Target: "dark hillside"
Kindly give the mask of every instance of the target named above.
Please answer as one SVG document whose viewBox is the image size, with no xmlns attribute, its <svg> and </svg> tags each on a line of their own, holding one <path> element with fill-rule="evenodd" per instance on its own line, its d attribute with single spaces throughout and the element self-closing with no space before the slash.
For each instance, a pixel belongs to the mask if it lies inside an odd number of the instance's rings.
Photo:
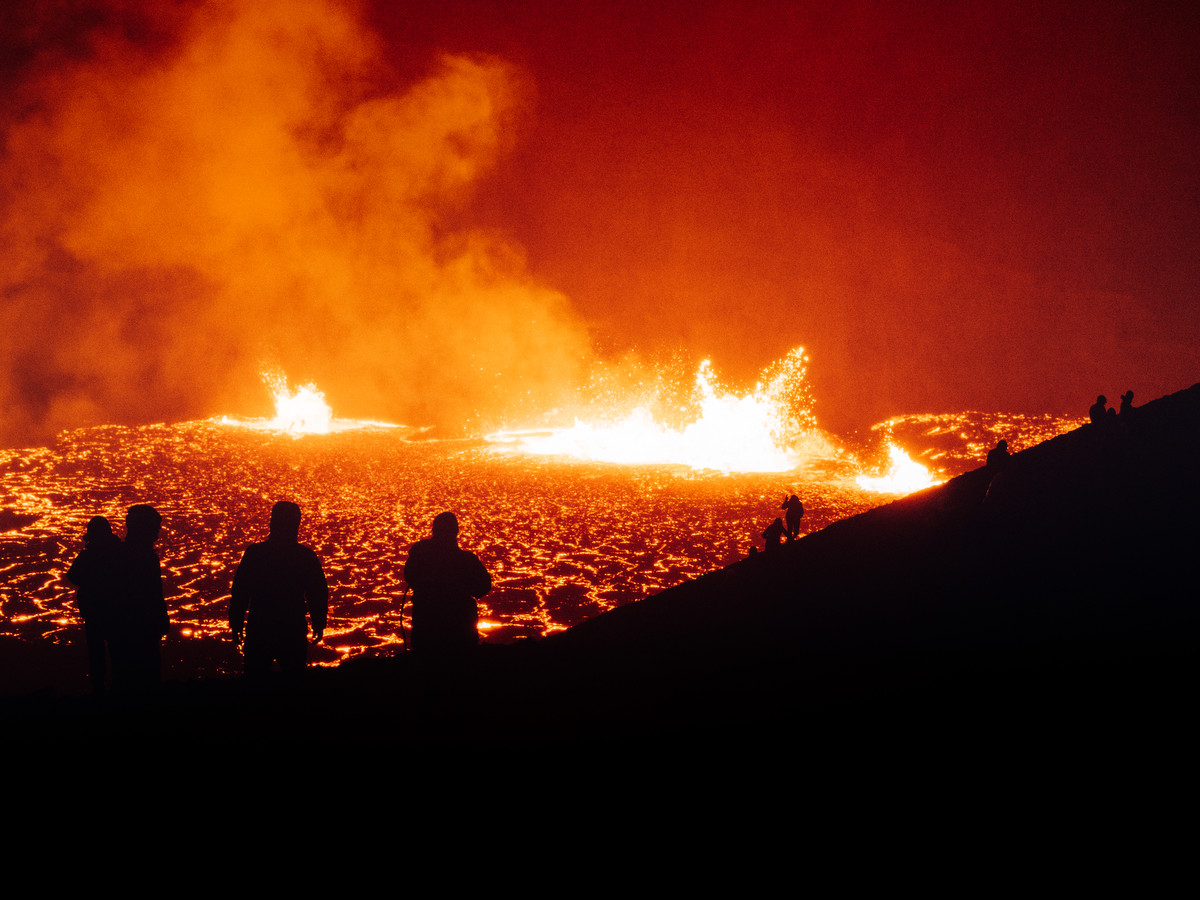
<svg viewBox="0 0 1200 900">
<path fill-rule="evenodd" d="M 867 703 L 891 702 L 900 691 L 937 716 L 942 706 L 963 704 L 974 691 L 997 691 L 1015 704 L 1057 706 L 1056 691 L 1084 692 L 1086 702 L 1105 702 L 1087 688 L 1087 679 L 1109 679 L 1128 685 L 1149 677 L 1174 679 L 1169 691 L 1191 692 L 1192 654 L 1200 624 L 1195 576 L 1200 490 L 1200 385 L 1147 404 L 1109 427 L 1086 426 L 1013 456 L 999 473 L 983 467 L 942 485 L 832 525 L 770 555 L 760 554 L 643 601 L 596 618 L 544 642 L 546 650 L 592 659 L 591 670 L 688 695 L 702 681 L 711 693 L 728 695 L 731 713 L 783 714 L 852 697 Z M 1154 702 L 1174 703 L 1157 687 Z M 664 687 L 686 671 L 684 682 Z"/>
</svg>

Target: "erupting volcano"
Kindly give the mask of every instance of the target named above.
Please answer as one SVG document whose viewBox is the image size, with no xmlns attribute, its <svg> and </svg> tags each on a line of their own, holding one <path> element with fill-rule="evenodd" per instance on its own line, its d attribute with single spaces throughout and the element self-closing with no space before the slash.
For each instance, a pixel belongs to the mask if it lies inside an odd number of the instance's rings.
<svg viewBox="0 0 1200 900">
<path fill-rule="evenodd" d="M 604 426 L 581 423 L 562 432 L 573 440 L 555 445 L 553 431 L 528 447 L 497 436 L 432 440 L 415 427 L 339 418 L 322 402 L 316 412 L 288 413 L 295 403 L 321 397 L 313 385 L 292 392 L 281 377 L 274 378 L 276 416 L 252 419 L 217 418 L 173 425 L 88 427 L 62 433 L 49 449 L 0 451 L 0 494 L 7 512 L 0 607 L 9 635 L 61 641 L 76 633 L 72 591 L 60 574 L 89 518 L 100 513 L 119 523 L 127 506 L 148 501 L 165 516 L 160 550 L 176 640 L 222 637 L 233 568 L 245 545 L 260 538 L 273 502 L 284 497 L 300 504 L 304 517 L 302 539 L 313 546 L 325 565 L 332 593 L 329 627 L 317 658 L 332 663 L 353 655 L 396 649 L 401 637 L 402 565 L 407 547 L 426 534 L 434 515 L 448 508 L 458 513 L 464 546 L 476 552 L 492 574 L 495 588 L 481 603 L 481 631 L 488 642 L 545 635 L 740 559 L 763 542 L 762 533 L 788 494 L 799 494 L 805 503 L 802 534 L 861 511 L 924 484 L 860 483 L 865 463 L 816 429 L 809 406 L 787 412 L 786 398 L 804 394 L 795 382 L 766 380 L 744 395 L 718 389 L 710 366 L 698 368 L 696 421 L 676 426 L 654 420 L 645 410 L 630 417 L 653 434 L 673 436 L 653 447 L 653 462 L 603 460 L 612 447 Z M 1015 450 L 1077 425 L 1078 419 L 967 414 L 886 423 L 888 435 L 903 435 L 910 454 L 937 464 L 940 478 L 975 467 L 998 433 L 1013 436 Z M 733 410 L 737 428 L 752 436 L 773 435 L 770 447 L 792 467 L 776 472 L 761 470 L 759 449 L 735 459 L 728 456 L 729 430 L 705 419 Z M 803 375 L 797 350 L 768 371 Z M 884 441 L 868 453 L 872 469 L 894 445 Z M 627 399 L 631 405 L 648 394 L 643 388 Z"/>
<path fill-rule="evenodd" d="M 1200 267 L 1197 30 L 1187 16 L 1102 1 L 1083 16 L 1063 4 L 922 11 L 885 3 L 792 5 L 502 4 L 300 0 L 159 2 L 15 4 L 0 33 L 0 448 L 0 610 L 9 634 L 60 641 L 76 633 L 70 590 L 58 578 L 88 518 L 151 502 L 166 519 L 160 546 L 178 638 L 219 636 L 232 567 L 278 498 L 301 505 L 306 536 L 327 564 L 334 596 L 324 661 L 395 647 L 404 552 L 445 509 L 459 514 L 464 542 L 495 575 L 482 624 L 488 641 L 540 636 L 746 556 L 793 493 L 805 503 L 802 533 L 977 467 L 1001 438 L 1013 453 L 1075 426 L 1097 393 L 1155 396 L 1196 380 Z"/>
</svg>

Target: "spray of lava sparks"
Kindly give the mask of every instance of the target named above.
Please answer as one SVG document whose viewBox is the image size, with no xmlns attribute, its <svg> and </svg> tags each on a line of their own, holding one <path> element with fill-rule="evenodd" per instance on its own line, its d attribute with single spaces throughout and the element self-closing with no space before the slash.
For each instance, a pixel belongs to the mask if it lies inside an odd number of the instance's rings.
<svg viewBox="0 0 1200 900">
<path fill-rule="evenodd" d="M 216 420 L 219 424 L 245 427 L 259 430 L 282 432 L 297 437 L 310 434 L 325 434 L 362 428 L 397 428 L 394 423 L 371 420 L 341 419 L 335 417 L 322 392 L 312 382 L 290 389 L 285 373 L 278 370 L 266 370 L 261 375 L 262 381 L 271 393 L 275 409 L 274 418 L 242 419 L 225 416 Z"/>
<path fill-rule="evenodd" d="M 755 387 L 745 393 L 720 389 L 710 360 L 702 361 L 693 381 L 691 404 L 697 412 L 693 420 L 676 426 L 657 418 L 648 405 L 638 405 L 623 414 L 601 421 L 576 418 L 572 427 L 531 432 L 511 431 L 489 434 L 489 441 L 512 444 L 517 450 L 531 454 L 567 456 L 583 460 L 642 465 L 684 465 L 695 469 L 725 472 L 788 472 L 815 458 L 832 458 L 838 453 L 826 435 L 817 427 L 804 379 L 807 361 L 803 348 L 796 348 L 763 373 Z"/>
<path fill-rule="evenodd" d="M 269 427 L 290 433 L 328 433 L 331 429 L 333 418 L 331 409 L 326 402 L 323 393 L 311 382 L 298 388 L 294 392 L 289 390 L 286 376 L 277 372 L 263 373 L 263 379 L 271 391 L 275 402 L 276 414 Z"/>
</svg>

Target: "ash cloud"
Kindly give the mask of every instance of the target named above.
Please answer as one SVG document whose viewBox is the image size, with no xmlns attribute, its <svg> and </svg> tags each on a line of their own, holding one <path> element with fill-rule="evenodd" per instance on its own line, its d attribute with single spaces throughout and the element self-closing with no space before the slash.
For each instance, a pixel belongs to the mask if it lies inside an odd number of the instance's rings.
<svg viewBox="0 0 1200 900">
<path fill-rule="evenodd" d="M 396 85 L 374 37 L 347 8 L 333 3 L 258 1 L 174 7 L 165 17 L 152 3 L 93 18 L 84 32 L 28 56 L 4 115 L 0 182 L 0 444 L 44 442 L 60 429 L 104 422 L 146 422 L 225 413 L 266 414 L 269 401 L 258 379 L 264 361 L 282 367 L 292 381 L 314 379 L 337 413 L 470 428 L 554 404 L 590 357 L 587 331 L 563 295 L 532 280 L 519 250 L 495 235 L 445 226 L 508 148 L 532 97 L 523 73 L 496 58 L 443 57 L 416 83 Z"/>
</svg>

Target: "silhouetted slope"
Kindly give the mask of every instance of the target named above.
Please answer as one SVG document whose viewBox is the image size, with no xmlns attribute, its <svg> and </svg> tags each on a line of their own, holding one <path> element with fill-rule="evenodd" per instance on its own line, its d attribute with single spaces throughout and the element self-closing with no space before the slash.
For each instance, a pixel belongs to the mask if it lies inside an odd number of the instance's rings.
<svg viewBox="0 0 1200 900">
<path fill-rule="evenodd" d="M 984 467 L 930 489 L 832 525 L 771 555 L 760 554 L 640 602 L 597 617 L 544 642 L 545 650 L 587 660 L 608 679 L 640 683 L 649 695 L 690 692 L 685 681 L 736 694 L 735 706 L 786 711 L 849 696 L 878 698 L 900 690 L 917 691 L 929 704 L 950 703 L 985 681 L 995 690 L 998 673 L 1017 671 L 1044 685 L 1048 670 L 1071 669 L 1119 679 L 1165 665 L 1164 677 L 1190 677 L 1190 651 L 1199 631 L 1194 582 L 1200 472 L 1200 390 L 1200 385 L 1139 407 L 1133 417 L 1106 427 L 1086 426 L 1015 455 L 998 474 Z"/>
</svg>

